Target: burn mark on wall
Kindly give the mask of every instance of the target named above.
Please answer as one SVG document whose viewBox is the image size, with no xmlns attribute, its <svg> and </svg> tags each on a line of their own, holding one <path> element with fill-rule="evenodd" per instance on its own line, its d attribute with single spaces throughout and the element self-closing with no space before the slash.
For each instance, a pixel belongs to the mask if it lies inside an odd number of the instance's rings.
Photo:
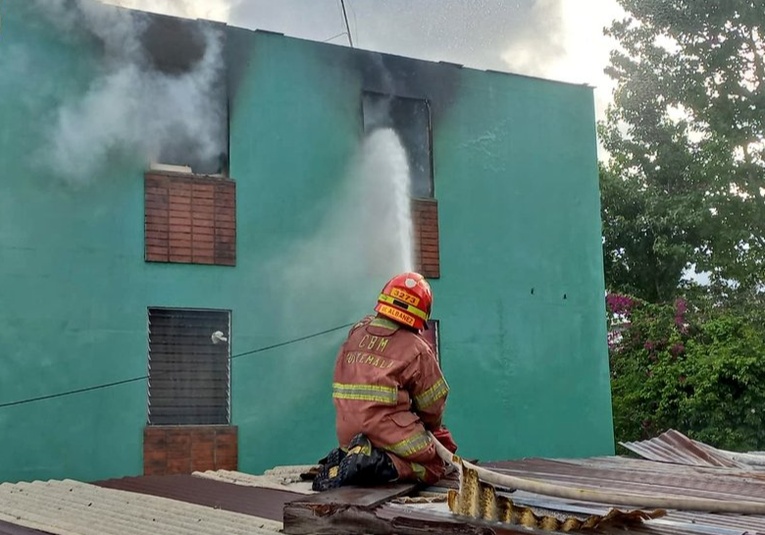
<svg viewBox="0 0 765 535">
<path fill-rule="evenodd" d="M 349 77 L 360 79 L 362 91 L 394 96 L 426 100 L 430 103 L 434 126 L 455 101 L 460 86 L 461 66 L 457 64 L 427 61 L 375 52 L 330 45 L 316 44 L 315 57 L 328 67 L 339 67 L 349 73 Z"/>
<path fill-rule="evenodd" d="M 459 85 L 459 66 L 422 61 L 403 57 L 364 51 L 356 51 L 352 60 L 352 68 L 361 74 L 364 91 L 375 92 L 395 96 L 427 100 L 430 106 L 432 120 L 434 125 L 438 122 L 448 108 L 454 103 Z"/>
<path fill-rule="evenodd" d="M 166 74 L 177 75 L 192 71 L 198 63 L 204 56 L 207 46 L 206 40 L 199 23 L 190 20 L 161 16 L 152 16 L 142 36 L 142 43 L 146 52 L 146 56 L 152 67 L 157 70 Z"/>
<path fill-rule="evenodd" d="M 233 27 L 226 27 L 226 39 L 224 55 L 227 67 L 226 79 L 227 91 L 227 98 L 231 109 L 236 99 L 236 96 L 244 78 L 251 66 L 251 61 L 256 41 L 254 36 L 259 33 L 271 33 L 258 30 L 254 32 L 245 29 Z"/>
</svg>

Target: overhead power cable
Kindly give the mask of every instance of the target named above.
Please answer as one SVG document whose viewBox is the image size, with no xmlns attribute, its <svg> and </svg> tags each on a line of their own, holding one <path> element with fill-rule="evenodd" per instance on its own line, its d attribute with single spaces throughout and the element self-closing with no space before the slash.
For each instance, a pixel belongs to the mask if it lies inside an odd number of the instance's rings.
<svg viewBox="0 0 765 535">
<path fill-rule="evenodd" d="M 341 36 L 347 35 L 347 32 L 342 32 L 323 40 L 322 42 L 328 42 L 337 38 Z"/>
<path fill-rule="evenodd" d="M 149 374 L 117 381 L 91 386 L 58 393 L 34 397 L 0 404 L 0 408 L 16 406 L 83 393 L 104 389 L 149 379 Z M 258 348 L 234 355 L 229 357 L 229 361 L 278 348 L 321 336 L 347 328 L 355 324 L 353 323 L 346 324 L 282 342 Z M 155 376 L 164 373 L 172 373 L 171 371 L 156 373 Z"/>
<path fill-rule="evenodd" d="M 345 4 L 345 0 L 340 0 L 344 21 L 349 42 L 351 48 L 353 48 L 353 42 L 349 25 Z"/>
</svg>

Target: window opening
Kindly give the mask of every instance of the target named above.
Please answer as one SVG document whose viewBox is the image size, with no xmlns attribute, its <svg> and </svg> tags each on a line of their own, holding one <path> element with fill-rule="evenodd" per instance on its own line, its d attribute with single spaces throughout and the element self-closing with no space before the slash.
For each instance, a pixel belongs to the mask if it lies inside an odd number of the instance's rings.
<svg viewBox="0 0 765 535">
<path fill-rule="evenodd" d="M 430 198 L 434 197 L 431 132 L 431 121 L 430 106 L 427 100 L 365 92 L 362 99 L 364 130 L 368 133 L 377 128 L 394 128 L 407 152 L 411 180 L 411 196 L 415 198 Z"/>
</svg>

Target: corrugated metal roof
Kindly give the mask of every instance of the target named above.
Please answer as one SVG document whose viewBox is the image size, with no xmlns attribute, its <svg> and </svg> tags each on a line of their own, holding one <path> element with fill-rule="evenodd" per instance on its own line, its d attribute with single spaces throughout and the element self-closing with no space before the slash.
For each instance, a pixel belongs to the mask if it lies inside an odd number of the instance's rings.
<svg viewBox="0 0 765 535">
<path fill-rule="evenodd" d="M 759 517 L 722 514 L 692 513 L 669 510 L 666 516 L 653 520 L 648 520 L 641 525 L 631 525 L 628 532 L 646 535 L 657 535 L 673 533 L 681 533 L 697 535 L 739 535 L 765 533 L 765 517 Z M 608 510 L 607 506 L 582 502 L 576 502 L 518 491 L 512 494 L 499 493 L 509 497 L 517 504 L 545 511 L 556 511 L 568 515 L 605 515 Z M 426 519 L 442 519 L 451 517 L 454 521 L 460 519 L 451 514 L 446 504 L 438 503 L 425 505 L 415 504 L 390 504 L 385 506 L 383 516 L 387 518 L 400 517 Z M 607 534 L 625 533 L 622 528 L 606 527 L 599 532 Z M 512 527 L 505 524 L 506 529 Z"/>
<path fill-rule="evenodd" d="M 461 475 L 459 491 L 450 490 L 448 494 L 448 509 L 457 515 L 474 519 L 517 525 L 549 531 L 574 531 L 595 529 L 602 530 L 608 527 L 633 527 L 640 524 L 646 520 L 666 516 L 666 510 L 657 510 L 649 511 L 636 509 L 626 510 L 611 508 L 603 513 L 597 512 L 582 513 L 573 511 L 564 511 L 554 508 L 518 504 L 513 498 L 498 492 L 494 486 L 479 480 L 478 471 L 461 464 Z"/>
<path fill-rule="evenodd" d="M 280 530 L 284 504 L 311 493 L 310 484 L 299 477 L 309 466 L 278 467 L 258 476 L 237 472 L 221 471 L 179 476 L 151 476 L 120 479 L 91 484 L 70 481 L 0 484 L 0 535 L 105 535 L 149 533 L 176 534 L 248 533 L 272 535 Z M 746 467 L 716 466 L 707 445 L 694 446 L 685 450 L 698 454 L 691 463 L 676 463 L 621 457 L 606 457 L 579 459 L 527 459 L 481 464 L 500 472 L 560 485 L 640 496 L 691 497 L 711 498 L 732 503 L 743 501 L 765 503 L 765 472 Z M 673 533 L 692 535 L 741 535 L 765 532 L 765 516 L 705 513 L 667 510 L 667 516 L 631 526 L 629 531 L 642 535 L 661 535 Z M 386 503 L 375 513 L 380 520 L 415 532 L 418 520 L 458 531 L 521 533 L 524 528 L 520 525 L 492 523 L 451 514 L 446 503 L 418 503 L 408 499 L 409 503 Z M 607 515 L 612 506 L 519 491 L 509 494 L 498 489 L 497 496 L 509 498 L 517 506 L 555 518 L 585 518 Z M 443 495 L 455 482 L 447 479 L 426 490 Z M 601 526 L 601 533 L 624 533 L 619 527 Z"/>
<path fill-rule="evenodd" d="M 765 503 L 765 473 L 756 474 L 751 471 L 736 469 L 702 469 L 647 461 L 629 460 L 621 467 L 616 461 L 609 461 L 604 464 L 592 459 L 586 462 L 539 459 L 528 459 L 519 461 L 492 463 L 488 465 L 499 472 L 526 478 L 558 483 L 564 485 L 603 490 L 610 489 L 645 495 L 700 497 L 727 500 L 745 500 Z"/>
<path fill-rule="evenodd" d="M 238 485 L 190 475 L 170 475 L 168 476 L 140 476 L 96 482 L 95 484 L 101 487 L 171 499 L 180 501 L 253 516 L 278 522 L 282 521 L 284 504 L 302 497 L 301 494 L 282 490 L 268 489 Z"/>
<path fill-rule="evenodd" d="M 711 533 L 724 535 L 730 533 L 742 534 L 747 533 L 765 533 L 765 517 L 761 516 L 726 514 L 717 514 L 668 510 L 666 516 L 662 518 L 648 521 L 641 526 L 634 527 L 630 530 L 645 533 Z M 602 514 L 607 510 L 607 506 L 582 502 L 576 502 L 519 491 L 511 495 L 516 502 L 542 508 L 565 511 L 582 514 Z"/>
<path fill-rule="evenodd" d="M 104 488 L 94 485 L 69 480 L 10 484 L 0 484 L 0 520 L 13 524 L 47 532 L 54 535 L 144 535 L 148 533 L 160 533 L 164 535 L 188 534 L 203 535 L 217 535 L 222 533 L 241 534 L 272 535 L 279 532 L 281 523 L 244 514 L 152 496 Z"/>
<path fill-rule="evenodd" d="M 393 533 L 403 532 L 402 526 L 417 529 L 422 533 L 453 533 L 491 535 L 533 535 L 541 532 L 523 526 L 501 525 L 494 523 L 485 525 L 485 529 L 477 529 L 472 526 L 466 528 L 464 520 L 452 514 L 446 507 L 439 509 L 427 508 L 423 506 L 416 506 L 393 504 L 383 506 L 377 510 L 376 516 L 392 525 Z"/>
<path fill-rule="evenodd" d="M 602 491 L 625 492 L 650 496 L 711 498 L 732 502 L 744 501 L 765 503 L 765 472 L 757 472 L 750 469 L 672 464 L 660 462 L 619 457 L 606 457 L 574 460 L 528 459 L 483 464 L 500 472 L 526 478 L 582 488 L 596 488 Z M 668 510 L 666 517 L 647 521 L 642 525 L 630 528 L 632 532 L 651 534 L 677 533 L 698 534 L 742 535 L 746 533 L 765 533 L 765 516 L 705 513 Z M 517 503 L 539 508 L 582 514 L 604 514 L 609 505 L 569 500 L 518 491 L 508 495 Z"/>
<path fill-rule="evenodd" d="M 43 532 L 1 521 L 0 522 L 0 535 L 50 535 L 44 532 Z"/>
<path fill-rule="evenodd" d="M 622 446 L 646 459 L 660 462 L 673 463 L 697 466 L 710 466 L 744 468 L 749 465 L 739 462 L 713 447 L 694 440 L 674 430 L 670 430 L 652 439 L 638 442 L 619 442 Z"/>
<path fill-rule="evenodd" d="M 314 493 L 311 482 L 301 480 L 299 475 L 305 471 L 298 467 L 285 467 L 278 471 L 266 471 L 264 475 L 253 475 L 235 471 L 221 470 L 201 472 L 193 472 L 194 476 L 238 485 L 287 491 L 302 494 L 310 494 Z"/>
</svg>

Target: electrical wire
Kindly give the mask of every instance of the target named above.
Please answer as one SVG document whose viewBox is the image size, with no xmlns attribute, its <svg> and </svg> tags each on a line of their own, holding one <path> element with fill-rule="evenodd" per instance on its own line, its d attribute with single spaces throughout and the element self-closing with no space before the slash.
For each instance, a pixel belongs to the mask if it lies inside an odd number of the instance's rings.
<svg viewBox="0 0 765 535">
<path fill-rule="evenodd" d="M 345 35 L 347 35 L 347 32 L 342 32 L 323 40 L 322 42 L 327 42 L 337 38 L 338 37 Z"/>
<path fill-rule="evenodd" d="M 350 46 L 352 48 L 354 47 L 350 29 L 345 5 L 345 0 L 340 0 L 344 20 Z"/>
<path fill-rule="evenodd" d="M 96 385 L 68 391 L 19 400 L 0 404 L 0 408 L 4 408 L 21 405 L 83 393 L 104 389 L 149 379 L 150 375 L 142 375 L 144 376 L 135 377 L 118 381 Z M 251 350 L 241 353 L 229 357 L 229 361 L 278 348 L 321 336 L 347 328 L 355 324 L 349 323 L 340 326 L 307 335 L 301 337 Z M 164 373 L 173 373 L 168 371 L 155 374 L 155 376 Z"/>
</svg>

